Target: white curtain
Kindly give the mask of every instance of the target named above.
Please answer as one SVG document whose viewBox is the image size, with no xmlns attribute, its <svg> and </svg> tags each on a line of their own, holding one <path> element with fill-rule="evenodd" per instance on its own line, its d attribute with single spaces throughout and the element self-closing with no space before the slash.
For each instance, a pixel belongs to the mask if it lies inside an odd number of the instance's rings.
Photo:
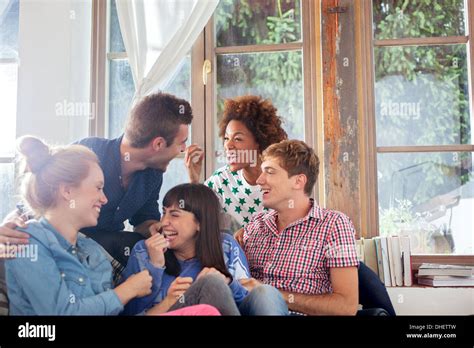
<svg viewBox="0 0 474 348">
<path fill-rule="evenodd" d="M 13 3 L 13 1 L 9 0 L 0 0 L 0 23 L 1 25 L 4 19 L 4 14 L 6 17 L 6 13 Z"/>
<path fill-rule="evenodd" d="M 143 97 L 164 86 L 180 62 L 190 50 L 193 44 L 209 20 L 218 4 L 219 0 L 116 0 L 118 16 L 122 35 L 132 73 L 135 86 L 134 102 Z"/>
</svg>

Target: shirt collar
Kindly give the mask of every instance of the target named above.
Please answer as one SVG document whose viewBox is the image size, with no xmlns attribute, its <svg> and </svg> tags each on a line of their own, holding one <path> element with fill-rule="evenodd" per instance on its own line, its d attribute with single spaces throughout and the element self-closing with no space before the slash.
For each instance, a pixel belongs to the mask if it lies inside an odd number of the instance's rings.
<svg viewBox="0 0 474 348">
<path fill-rule="evenodd" d="M 323 214 L 322 209 L 315 203 L 314 199 L 310 198 L 311 208 L 306 216 L 290 224 L 287 228 L 289 228 L 295 225 L 303 223 L 309 219 L 323 219 Z M 278 214 L 274 209 L 268 213 L 264 215 L 264 220 L 268 227 L 277 230 L 277 226 L 276 219 Z"/>
<path fill-rule="evenodd" d="M 82 250 L 82 239 L 78 234 L 77 240 L 75 245 L 72 244 L 63 237 L 52 225 L 46 218 L 42 217 L 41 217 L 39 221 L 40 221 L 41 225 L 53 233 L 53 234 L 56 238 L 60 246 L 67 251 L 73 254 L 77 254 L 78 250 Z"/>
</svg>

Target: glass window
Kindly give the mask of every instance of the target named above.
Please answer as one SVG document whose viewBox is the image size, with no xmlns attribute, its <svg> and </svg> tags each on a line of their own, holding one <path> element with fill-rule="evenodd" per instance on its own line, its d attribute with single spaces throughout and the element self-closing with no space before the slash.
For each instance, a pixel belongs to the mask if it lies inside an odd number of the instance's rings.
<svg viewBox="0 0 474 348">
<path fill-rule="evenodd" d="M 460 45 L 412 46 L 380 47 L 375 48 L 375 94 L 377 130 L 377 146 L 416 145 L 467 144 L 472 143 L 471 134 L 471 122 L 469 112 L 468 66 L 467 61 L 466 44 Z"/>
<path fill-rule="evenodd" d="M 1 117 L 0 138 L 0 221 L 14 208 L 16 201 L 14 197 L 15 171 L 14 157 L 15 153 L 16 125 L 17 101 L 18 65 L 19 60 L 18 51 L 19 0 L 7 0 L 0 3 L 0 113 Z"/>
<path fill-rule="evenodd" d="M 466 35 L 465 6 L 465 0 L 459 0 L 442 1 L 434 0 L 415 1 L 411 0 L 374 0 L 373 5 L 374 35 L 376 40 L 399 38 L 430 37 L 445 36 L 461 36 Z"/>
<path fill-rule="evenodd" d="M 0 64 L 0 106 L 2 125 L 0 128 L 0 157 L 14 157 L 15 148 L 16 128 L 17 90 L 17 82 L 18 66 L 16 62 L 12 64 Z"/>
<path fill-rule="evenodd" d="M 123 132 L 124 127 L 129 108 L 134 94 L 134 86 L 132 74 L 129 64 L 127 60 L 111 60 L 109 63 L 109 138 L 114 138 L 120 136 Z"/>
<path fill-rule="evenodd" d="M 16 201 L 14 196 L 15 192 L 14 186 L 15 180 L 14 181 L 15 173 L 15 165 L 12 163 L 0 163 L 0 192 L 2 195 L 0 201 L 0 220 L 3 220 L 4 217 L 15 208 Z"/>
<path fill-rule="evenodd" d="M 375 41 L 374 49 L 375 105 L 378 188 L 379 218 L 379 235 L 407 235 L 411 237 L 413 254 L 473 254 L 473 223 L 471 216 L 474 206 L 473 152 L 466 145 L 473 145 L 472 123 L 469 94 L 470 71 L 466 30 L 466 8 L 463 0 L 444 2 L 433 0 L 419 1 L 373 0 L 374 35 Z M 405 38 L 417 38 L 416 44 Z M 387 38 L 391 40 L 389 44 L 385 45 Z"/>
<path fill-rule="evenodd" d="M 263 44 L 275 44 L 295 42 L 301 41 L 302 36 L 301 31 L 302 26 L 301 21 L 301 4 L 299 0 L 221 0 L 215 12 L 216 40 L 217 47 Z"/>
<path fill-rule="evenodd" d="M 283 120 L 283 126 L 290 138 L 305 140 L 305 123 L 303 65 L 302 4 L 300 0 L 221 0 L 213 18 L 216 29 L 215 43 L 216 49 L 216 114 L 212 122 L 216 126 L 222 117 L 225 99 L 233 98 L 244 95 L 257 95 L 272 101 Z M 215 157 L 219 157 L 223 149 L 222 139 L 218 136 L 218 127 L 214 126 L 214 149 Z M 221 167 L 221 161 L 213 157 L 213 168 Z M 254 45 L 250 51 L 247 45 Z"/>
<path fill-rule="evenodd" d="M 160 193 L 159 202 L 160 214 L 163 206 L 162 203 L 164 197 L 169 190 L 170 189 L 179 184 L 184 183 L 189 181 L 183 158 L 176 158 L 170 162 L 166 171 L 163 176 L 163 182 Z"/>
<path fill-rule="evenodd" d="M 19 0 L 7 0 L 0 3 L 0 59 L 8 58 L 10 59 L 14 58 L 18 58 L 18 32 L 19 4 Z"/>
<path fill-rule="evenodd" d="M 413 253 L 473 254 L 473 240 L 474 222 L 471 217 L 474 210 L 474 189 L 473 154 L 466 152 L 434 152 L 432 153 L 396 153 L 378 154 L 377 160 L 378 166 L 378 194 L 380 214 L 380 235 L 409 235 L 412 239 Z"/>
<path fill-rule="evenodd" d="M 117 13 L 116 2 L 117 1 L 113 0 L 109 2 L 110 4 L 110 11 L 109 34 L 109 52 L 125 52 L 125 49 L 121 32 Z"/>
</svg>

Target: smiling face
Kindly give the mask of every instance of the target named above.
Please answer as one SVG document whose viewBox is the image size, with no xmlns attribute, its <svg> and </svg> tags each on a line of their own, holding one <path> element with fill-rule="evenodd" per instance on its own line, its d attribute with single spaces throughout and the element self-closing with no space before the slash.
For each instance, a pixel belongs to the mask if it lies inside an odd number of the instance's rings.
<svg viewBox="0 0 474 348">
<path fill-rule="evenodd" d="M 147 162 L 147 167 L 161 170 L 165 172 L 170 162 L 186 149 L 186 142 L 188 138 L 189 126 L 182 123 L 179 127 L 177 135 L 174 139 L 172 144 L 167 144 L 163 143 L 163 144 L 159 149 L 154 139 L 151 145 L 153 149 L 153 154 Z"/>
<path fill-rule="evenodd" d="M 90 163 L 90 168 L 87 177 L 82 181 L 78 187 L 72 187 L 68 188 L 68 204 L 72 215 L 77 223 L 78 228 L 82 228 L 96 226 L 98 222 L 98 218 L 100 214 L 101 207 L 107 203 L 107 199 L 103 191 L 104 185 L 104 177 L 101 167 L 96 163 Z"/>
<path fill-rule="evenodd" d="M 258 178 L 256 183 L 261 186 L 263 194 L 263 205 L 267 208 L 282 211 L 288 208 L 290 201 L 295 199 L 294 195 L 299 186 L 296 183 L 296 176 L 288 177 L 288 172 L 279 165 L 278 159 L 270 157 L 265 159 L 261 166 L 262 170 L 262 174 Z"/>
<path fill-rule="evenodd" d="M 259 146 L 253 135 L 243 123 L 239 121 L 233 120 L 227 124 L 224 140 L 224 146 L 230 171 L 234 172 L 252 165 L 255 166 L 255 162 L 259 151 Z"/>
<path fill-rule="evenodd" d="M 169 243 L 169 249 L 179 251 L 194 250 L 199 229 L 199 225 L 193 213 L 180 209 L 176 204 L 169 207 L 164 207 L 161 221 L 163 234 Z"/>
</svg>

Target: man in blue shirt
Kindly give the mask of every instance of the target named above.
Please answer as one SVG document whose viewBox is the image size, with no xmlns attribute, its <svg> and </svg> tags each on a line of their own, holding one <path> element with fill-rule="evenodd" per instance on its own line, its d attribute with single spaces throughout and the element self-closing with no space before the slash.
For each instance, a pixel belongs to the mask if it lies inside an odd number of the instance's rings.
<svg viewBox="0 0 474 348">
<path fill-rule="evenodd" d="M 77 142 L 88 147 L 97 154 L 105 179 L 104 192 L 108 199 L 108 203 L 102 207 L 97 226 L 80 231 L 98 242 L 118 261 L 125 267 L 131 251 L 136 242 L 149 236 L 151 232 L 159 229 L 160 214 L 158 204 L 159 193 L 161 189 L 163 174 L 171 160 L 185 150 L 189 127 L 193 118 L 191 106 L 187 101 L 165 93 L 160 92 L 146 97 L 136 104 L 130 113 L 123 136 L 112 140 L 92 137 L 83 139 Z M 28 235 L 13 229 L 17 226 L 21 227 L 22 223 L 18 217 L 6 217 L 6 222 L 0 228 L 0 243 L 18 244 L 27 242 Z M 134 227 L 134 233 L 121 232 L 127 219 Z"/>
</svg>

